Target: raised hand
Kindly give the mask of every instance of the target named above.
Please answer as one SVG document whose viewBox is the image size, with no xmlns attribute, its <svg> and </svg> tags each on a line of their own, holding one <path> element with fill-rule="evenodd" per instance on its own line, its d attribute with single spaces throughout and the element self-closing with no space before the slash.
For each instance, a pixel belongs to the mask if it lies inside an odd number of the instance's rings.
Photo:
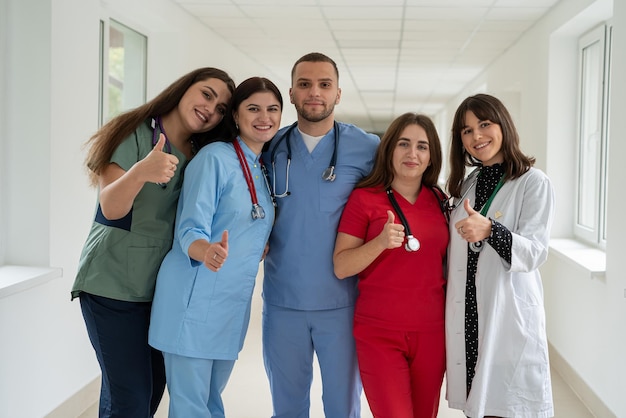
<svg viewBox="0 0 626 418">
<path fill-rule="evenodd" d="M 179 161 L 176 156 L 162 151 L 166 142 L 165 135 L 161 133 L 158 141 L 151 152 L 140 162 L 142 177 L 145 182 L 151 182 L 159 184 L 167 184 L 175 174 Z"/>
<path fill-rule="evenodd" d="M 222 234 L 221 241 L 212 243 L 210 244 L 205 253 L 204 260 L 204 265 L 212 271 L 217 272 L 222 267 L 228 256 L 228 232 L 226 229 Z"/>
<path fill-rule="evenodd" d="M 491 232 L 491 222 L 490 220 L 473 209 L 470 204 L 469 199 L 465 199 L 464 204 L 464 208 L 468 216 L 468 217 L 456 223 L 455 227 L 460 236 L 468 242 L 478 242 L 488 237 Z"/>
<path fill-rule="evenodd" d="M 391 249 L 400 247 L 403 244 L 405 235 L 404 232 L 404 226 L 399 224 L 395 224 L 395 217 L 392 211 L 388 209 L 387 213 L 388 217 L 383 229 L 377 238 L 382 246 L 386 249 Z"/>
</svg>

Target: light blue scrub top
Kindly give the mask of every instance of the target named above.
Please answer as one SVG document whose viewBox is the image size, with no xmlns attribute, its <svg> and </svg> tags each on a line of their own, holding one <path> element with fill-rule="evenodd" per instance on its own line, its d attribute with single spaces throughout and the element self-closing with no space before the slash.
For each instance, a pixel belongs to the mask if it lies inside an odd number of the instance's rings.
<svg viewBox="0 0 626 418">
<path fill-rule="evenodd" d="M 188 357 L 223 360 L 235 360 L 242 347 L 249 321 L 251 299 L 259 265 L 274 219 L 274 208 L 262 173 L 259 158 L 238 138 L 250 167 L 258 199 L 265 212 L 265 218 L 253 220 L 251 215 L 252 203 L 244 175 L 232 143 L 216 142 L 203 147 L 187 167 L 178 206 L 173 247 L 164 259 L 158 275 L 153 303 L 149 336 L 150 345 L 162 351 Z M 212 242 L 220 241 L 224 230 L 229 230 L 228 257 L 219 272 L 213 272 L 187 255 L 191 242 L 202 239 Z"/>
<path fill-rule="evenodd" d="M 287 154 L 287 139 L 291 146 L 291 163 L 289 175 L 289 197 L 277 198 L 278 214 L 270 239 L 270 249 L 264 264 L 263 298 L 266 303 L 297 310 L 320 310 L 341 308 L 354 305 L 356 297 L 356 276 L 340 280 L 334 274 L 332 258 L 339 221 L 345 204 L 356 183 L 371 171 L 377 147 L 380 141 L 377 135 L 370 134 L 351 124 L 339 123 L 339 141 L 337 154 L 336 179 L 332 182 L 322 180 L 322 174 L 329 165 L 334 149 L 334 128 L 324 137 L 310 154 L 298 129 L 293 129 L 289 138 L 278 141 L 288 128 L 283 128 L 273 140 L 270 149 L 263 157 L 270 172 L 270 182 L 273 178 L 272 165 L 270 160 L 273 147 L 278 146 L 274 161 L 276 193 L 283 193 L 285 189 Z"/>
</svg>

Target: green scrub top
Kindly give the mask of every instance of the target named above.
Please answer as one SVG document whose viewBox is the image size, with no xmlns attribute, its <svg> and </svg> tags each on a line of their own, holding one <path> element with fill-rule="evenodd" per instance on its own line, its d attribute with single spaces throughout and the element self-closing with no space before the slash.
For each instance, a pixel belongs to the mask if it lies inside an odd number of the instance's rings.
<svg viewBox="0 0 626 418">
<path fill-rule="evenodd" d="M 99 200 L 96 207 L 96 215 L 80 258 L 78 272 L 71 293 L 72 299 L 76 298 L 82 291 L 92 294 L 118 300 L 136 302 L 148 302 L 152 300 L 157 275 L 161 262 L 172 245 L 174 224 L 178 199 L 182 185 L 183 174 L 187 161 L 186 156 L 172 145 L 171 153 L 180 160 L 175 175 L 165 187 L 152 183 L 145 183 L 135 199 L 131 210 L 128 215 L 119 220 L 108 220 L 101 214 Z M 150 119 L 138 127 L 136 131 L 123 141 L 114 152 L 111 161 L 127 171 L 137 162 L 145 158 L 153 148 L 153 132 Z M 171 151 L 165 146 L 164 151 Z"/>
</svg>

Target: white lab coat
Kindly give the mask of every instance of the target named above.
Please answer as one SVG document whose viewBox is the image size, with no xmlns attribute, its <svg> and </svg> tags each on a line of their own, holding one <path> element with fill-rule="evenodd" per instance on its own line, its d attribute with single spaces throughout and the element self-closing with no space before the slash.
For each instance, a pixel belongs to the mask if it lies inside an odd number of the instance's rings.
<svg viewBox="0 0 626 418">
<path fill-rule="evenodd" d="M 487 215 L 509 229 L 512 234 L 512 250 L 511 265 L 503 260 L 490 245 L 486 244 L 479 257 L 476 278 L 479 333 L 478 358 L 470 395 L 466 398 L 466 372 L 464 320 L 468 246 L 454 228 L 455 223 L 468 216 L 462 203 L 451 213 L 446 315 L 447 379 L 447 397 L 450 408 L 462 409 L 467 416 L 477 418 L 489 415 L 504 417 L 553 417 L 553 408 L 542 283 L 538 268 L 547 259 L 549 237 L 554 209 L 554 194 L 550 181 L 544 173 L 537 169 L 532 168 L 520 178 L 506 182 L 494 198 Z M 463 186 L 470 189 L 466 196 L 473 207 L 475 198 L 475 182 L 469 177 Z"/>
</svg>

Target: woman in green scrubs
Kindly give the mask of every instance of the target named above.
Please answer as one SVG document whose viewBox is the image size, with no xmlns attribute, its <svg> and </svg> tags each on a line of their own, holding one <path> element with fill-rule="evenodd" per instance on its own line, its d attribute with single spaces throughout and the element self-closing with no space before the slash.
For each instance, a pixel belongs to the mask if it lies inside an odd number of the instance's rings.
<svg viewBox="0 0 626 418">
<path fill-rule="evenodd" d="M 223 129 L 223 116 L 235 87 L 233 80 L 224 71 L 213 68 L 200 68 L 189 73 L 177 80 L 151 101 L 113 119 L 99 130 L 88 142 L 90 146 L 86 160 L 92 183 L 99 191 L 95 217 L 81 256 L 77 275 L 72 291 L 72 299 L 79 298 L 88 333 L 102 371 L 102 381 L 99 410 L 99 417 L 150 418 L 156 411 L 165 387 L 165 377 L 162 354 L 148 345 L 149 320 L 156 278 L 162 259 L 172 246 L 174 220 L 185 166 L 199 148 L 221 136 Z"/>
</svg>

